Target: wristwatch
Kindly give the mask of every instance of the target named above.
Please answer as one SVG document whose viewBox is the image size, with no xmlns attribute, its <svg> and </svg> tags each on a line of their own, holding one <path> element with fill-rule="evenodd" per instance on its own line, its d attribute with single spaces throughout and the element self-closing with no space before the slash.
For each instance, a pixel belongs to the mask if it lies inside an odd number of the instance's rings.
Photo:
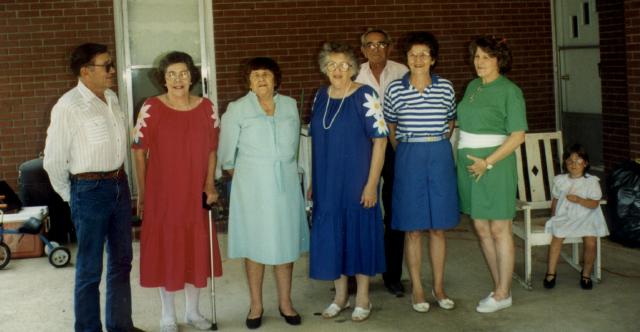
<svg viewBox="0 0 640 332">
<path fill-rule="evenodd" d="M 488 163 L 488 162 L 486 159 L 484 160 L 487 166 L 486 167 L 487 170 L 491 170 L 493 168 L 493 164 Z"/>
</svg>

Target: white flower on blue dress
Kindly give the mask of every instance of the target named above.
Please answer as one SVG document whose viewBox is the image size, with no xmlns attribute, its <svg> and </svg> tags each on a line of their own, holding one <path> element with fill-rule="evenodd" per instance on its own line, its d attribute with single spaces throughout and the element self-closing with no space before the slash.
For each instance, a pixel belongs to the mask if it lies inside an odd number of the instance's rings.
<svg viewBox="0 0 640 332">
<path fill-rule="evenodd" d="M 144 137 L 142 130 L 141 132 L 142 127 L 147 127 L 147 123 L 146 123 L 145 119 L 149 117 L 148 111 L 151 106 L 151 105 L 146 104 L 141 107 L 138 117 L 136 125 L 134 128 L 133 139 L 134 143 L 139 143 L 140 138 Z"/>
<path fill-rule="evenodd" d="M 388 134 L 388 129 L 384 117 L 380 100 L 378 96 L 374 94 L 372 95 L 365 92 L 365 97 L 367 101 L 362 105 L 367 108 L 367 112 L 364 116 L 371 117 L 372 115 L 375 120 L 373 127 L 376 128 L 379 134 L 384 135 Z"/>
</svg>

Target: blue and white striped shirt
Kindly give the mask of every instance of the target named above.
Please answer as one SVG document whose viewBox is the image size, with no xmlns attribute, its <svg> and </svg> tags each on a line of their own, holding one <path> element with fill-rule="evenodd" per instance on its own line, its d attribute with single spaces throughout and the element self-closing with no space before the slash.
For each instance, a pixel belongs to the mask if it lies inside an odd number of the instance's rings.
<svg viewBox="0 0 640 332">
<path fill-rule="evenodd" d="M 449 132 L 448 122 L 456 119 L 456 110 L 455 93 L 451 82 L 434 74 L 431 75 L 432 83 L 420 94 L 418 90 L 409 83 L 410 73 L 407 73 L 403 78 L 392 82 L 388 87 L 385 93 L 384 114 L 385 119 L 388 123 L 396 124 L 396 139 L 400 140 L 403 138 L 433 136 L 442 136 Z"/>
</svg>

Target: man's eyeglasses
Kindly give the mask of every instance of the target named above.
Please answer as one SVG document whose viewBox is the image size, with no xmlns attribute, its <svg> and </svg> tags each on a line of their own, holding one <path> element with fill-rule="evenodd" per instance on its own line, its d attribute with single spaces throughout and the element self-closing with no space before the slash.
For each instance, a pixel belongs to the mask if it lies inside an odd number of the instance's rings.
<svg viewBox="0 0 640 332">
<path fill-rule="evenodd" d="M 338 69 L 342 72 L 345 72 L 349 70 L 352 65 L 346 62 L 337 63 L 333 62 L 329 62 L 326 66 L 327 70 L 330 72 L 332 72 Z"/>
<path fill-rule="evenodd" d="M 365 44 L 365 47 L 371 50 L 378 49 L 386 49 L 389 45 L 389 43 L 385 42 L 369 42 Z"/>
<path fill-rule="evenodd" d="M 115 69 L 116 68 L 116 64 L 112 61 L 102 64 L 87 64 L 87 66 L 98 67 L 104 67 L 104 68 L 107 73 L 111 71 L 111 69 Z"/>
<path fill-rule="evenodd" d="M 185 80 L 191 77 L 190 73 L 189 71 L 185 71 L 177 72 L 170 71 L 165 74 L 165 78 L 168 80 L 176 81 L 179 80 Z"/>
</svg>

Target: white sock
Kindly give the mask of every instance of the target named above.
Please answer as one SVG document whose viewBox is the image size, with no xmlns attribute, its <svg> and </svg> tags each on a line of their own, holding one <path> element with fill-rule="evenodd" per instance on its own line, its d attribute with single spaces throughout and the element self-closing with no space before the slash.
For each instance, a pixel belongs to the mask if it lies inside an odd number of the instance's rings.
<svg viewBox="0 0 640 332">
<path fill-rule="evenodd" d="M 198 307 L 199 307 L 199 297 L 200 289 L 191 284 L 186 283 L 184 288 L 185 294 L 185 316 L 188 320 L 195 321 L 200 321 L 205 318 L 200 314 Z"/>
<path fill-rule="evenodd" d="M 161 287 L 159 290 L 162 306 L 162 317 L 161 321 L 164 323 L 175 323 L 176 319 L 174 299 L 175 292 L 168 292 L 165 288 Z"/>
</svg>

